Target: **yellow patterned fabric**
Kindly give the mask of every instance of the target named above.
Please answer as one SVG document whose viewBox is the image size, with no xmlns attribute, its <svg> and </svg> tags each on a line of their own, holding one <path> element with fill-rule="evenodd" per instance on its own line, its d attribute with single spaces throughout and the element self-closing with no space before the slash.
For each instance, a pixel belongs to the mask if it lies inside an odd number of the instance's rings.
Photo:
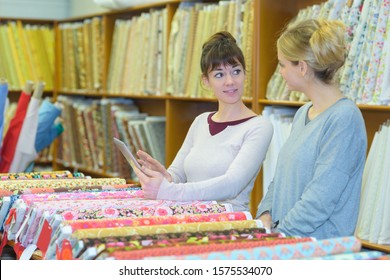
<svg viewBox="0 0 390 280">
<path fill-rule="evenodd" d="M 111 228 L 89 229 L 78 230 L 73 233 L 72 237 L 76 239 L 89 238 L 102 238 L 112 236 L 146 235 L 156 234 L 189 232 L 191 233 L 195 232 L 212 231 L 220 231 L 232 229 L 259 228 L 260 226 L 256 220 L 246 220 L 244 221 L 238 221 L 216 222 L 206 222 L 186 224 L 161 225 L 133 227 Z"/>
</svg>

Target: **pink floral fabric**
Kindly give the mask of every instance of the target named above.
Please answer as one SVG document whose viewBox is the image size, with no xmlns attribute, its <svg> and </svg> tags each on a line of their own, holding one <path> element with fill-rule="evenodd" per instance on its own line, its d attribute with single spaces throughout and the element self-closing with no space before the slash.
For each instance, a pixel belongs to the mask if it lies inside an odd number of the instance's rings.
<svg viewBox="0 0 390 280">
<path fill-rule="evenodd" d="M 116 227 L 137 226 L 162 225 L 167 224 L 181 224 L 201 222 L 213 222 L 226 221 L 249 220 L 253 219 L 252 218 L 249 212 L 230 212 L 232 213 L 198 214 L 187 215 L 167 216 L 152 216 L 148 217 L 126 218 L 121 218 L 93 220 L 68 220 L 63 222 L 64 226 L 67 224 L 71 226 L 73 231 L 80 229 L 97 228 L 112 228 Z"/>
</svg>

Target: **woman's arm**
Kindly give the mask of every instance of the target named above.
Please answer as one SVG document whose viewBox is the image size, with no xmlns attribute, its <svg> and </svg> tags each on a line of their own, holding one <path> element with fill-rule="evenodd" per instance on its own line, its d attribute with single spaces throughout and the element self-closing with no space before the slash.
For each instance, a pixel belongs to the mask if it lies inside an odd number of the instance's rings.
<svg viewBox="0 0 390 280">
<path fill-rule="evenodd" d="M 245 140 L 242 144 L 241 148 L 229 167 L 225 174 L 214 178 L 197 182 L 183 183 L 170 183 L 166 180 L 163 180 L 157 196 L 158 199 L 179 200 L 183 201 L 196 199 L 203 200 L 226 200 L 236 197 L 249 183 L 257 174 L 264 159 L 273 134 L 273 126 L 267 121 L 263 120 L 261 123 L 252 128 L 247 134 Z"/>
</svg>

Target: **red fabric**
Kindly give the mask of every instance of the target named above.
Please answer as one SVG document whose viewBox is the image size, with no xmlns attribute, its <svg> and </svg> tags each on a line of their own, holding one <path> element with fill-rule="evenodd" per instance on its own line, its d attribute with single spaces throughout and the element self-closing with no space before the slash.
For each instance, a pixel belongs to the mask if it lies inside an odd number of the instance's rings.
<svg viewBox="0 0 390 280">
<path fill-rule="evenodd" d="M 11 121 L 8 129 L 4 138 L 2 147 L 1 152 L 0 173 L 5 173 L 9 172 L 9 169 L 13 160 L 18 140 L 21 130 L 27 111 L 29 102 L 31 98 L 31 95 L 24 92 L 22 92 L 19 98 L 18 105 L 16 110 L 15 115 Z"/>
<path fill-rule="evenodd" d="M 312 239 L 307 237 L 303 238 L 277 238 L 269 240 L 259 240 L 233 241 L 222 243 L 215 243 L 195 245 L 188 243 L 172 247 L 152 248 L 144 248 L 139 250 L 123 251 L 118 246 L 117 251 L 114 250 L 109 256 L 119 260 L 123 260 L 142 259 L 146 257 L 171 256 L 176 256 L 198 254 L 243 249 L 265 246 L 274 246 L 284 244 L 292 244 L 312 241 Z"/>
</svg>

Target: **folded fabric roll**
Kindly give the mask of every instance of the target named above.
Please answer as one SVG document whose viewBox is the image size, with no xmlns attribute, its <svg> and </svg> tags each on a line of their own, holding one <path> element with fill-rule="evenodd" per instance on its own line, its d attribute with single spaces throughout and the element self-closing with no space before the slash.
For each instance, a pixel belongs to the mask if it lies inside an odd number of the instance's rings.
<svg viewBox="0 0 390 280">
<path fill-rule="evenodd" d="M 384 254 L 383 252 L 375 251 L 366 251 L 362 252 L 350 253 L 342 254 L 338 254 L 325 256 L 321 257 L 308 258 L 305 260 L 371 260 L 376 259 L 380 257 Z"/>
<path fill-rule="evenodd" d="M 61 124 L 56 124 L 54 123 L 56 119 L 61 113 L 61 109 L 53 104 L 49 100 L 44 100 L 41 105 L 39 109 L 38 122 L 37 135 L 36 133 L 35 146 L 36 152 L 38 153 L 51 144 L 54 140 L 57 137 L 63 132 L 63 128 Z"/>
<path fill-rule="evenodd" d="M 7 100 L 8 92 L 8 85 L 6 82 L 2 81 L 0 81 L 0 145 L 2 142 L 3 132 L 4 118 L 4 114 Z M 1 144 L 0 146 L 1 148 Z"/>
<path fill-rule="evenodd" d="M 144 258 L 147 259 L 172 259 L 195 260 L 281 260 L 300 259 L 312 257 L 320 257 L 345 253 L 359 252 L 361 248 L 361 244 L 360 240 L 353 236 L 334 238 L 316 241 L 301 243 L 280 245 L 268 247 L 257 247 L 239 250 L 230 250 L 225 251 L 200 254 L 194 254 L 182 256 L 159 257 L 151 258 Z"/>
<path fill-rule="evenodd" d="M 215 222 L 209 222 L 193 223 L 185 224 L 163 225 L 143 226 L 133 227 L 111 228 L 78 230 L 73 233 L 72 236 L 73 239 L 91 238 L 101 238 L 111 236 L 145 235 L 167 233 L 190 232 L 197 232 L 215 230 L 240 229 L 245 228 L 257 228 L 261 227 L 257 220 L 247 220 L 243 221 Z"/>
<path fill-rule="evenodd" d="M 146 247 L 139 250 L 129 250 L 125 248 L 121 250 L 121 247 L 108 248 L 105 257 L 112 259 L 124 260 L 141 259 L 158 256 L 176 256 L 192 254 L 199 254 L 222 251 L 258 247 L 273 246 L 281 244 L 292 244 L 312 241 L 312 238 L 276 238 L 269 240 L 260 240 L 252 239 L 244 241 L 238 241 L 232 240 L 228 242 L 224 241 L 223 243 L 195 244 L 191 243 L 177 244 L 173 246 L 161 248 L 150 248 Z"/>
</svg>

